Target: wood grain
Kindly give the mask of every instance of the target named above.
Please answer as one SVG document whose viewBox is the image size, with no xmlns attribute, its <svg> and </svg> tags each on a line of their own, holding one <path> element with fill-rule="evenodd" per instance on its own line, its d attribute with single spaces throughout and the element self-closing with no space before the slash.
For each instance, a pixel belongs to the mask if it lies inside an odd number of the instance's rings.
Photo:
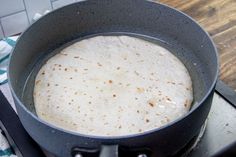
<svg viewBox="0 0 236 157">
<path fill-rule="evenodd" d="M 215 42 L 219 52 L 220 62 L 220 77 L 225 83 L 231 87 L 236 91 L 236 0 L 156 0 L 160 2 L 176 8 L 186 13 L 192 17 L 206 30 L 207 30 Z"/>
</svg>

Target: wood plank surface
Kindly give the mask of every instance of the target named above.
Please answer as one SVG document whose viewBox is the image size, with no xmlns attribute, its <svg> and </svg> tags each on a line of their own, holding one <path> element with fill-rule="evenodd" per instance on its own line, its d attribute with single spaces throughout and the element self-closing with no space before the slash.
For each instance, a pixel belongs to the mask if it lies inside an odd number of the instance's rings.
<svg viewBox="0 0 236 157">
<path fill-rule="evenodd" d="M 236 0 L 156 0 L 158 1 L 178 9 L 186 13 L 192 17 L 206 30 L 207 30 L 213 39 L 218 49 L 220 60 L 220 77 L 225 83 L 231 87 L 236 91 Z"/>
</svg>

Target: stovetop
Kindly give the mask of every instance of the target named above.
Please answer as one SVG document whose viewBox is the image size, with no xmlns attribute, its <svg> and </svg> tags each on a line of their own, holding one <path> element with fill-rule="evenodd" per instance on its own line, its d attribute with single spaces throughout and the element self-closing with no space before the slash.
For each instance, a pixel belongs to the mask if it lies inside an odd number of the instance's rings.
<svg viewBox="0 0 236 157">
<path fill-rule="evenodd" d="M 236 108 L 235 108 L 222 98 L 219 94 L 215 93 L 213 100 L 212 106 L 207 120 L 207 124 L 206 129 L 202 138 L 200 141 L 190 154 L 191 157 L 208 157 L 212 156 L 219 151 L 223 149 L 230 144 L 235 142 L 236 140 Z"/>
<path fill-rule="evenodd" d="M 206 121 L 206 125 L 202 130 L 199 136 L 195 138 L 189 147 L 180 154 L 181 156 L 198 157 L 215 157 L 236 155 L 236 93 L 225 85 L 222 81 L 218 81 L 216 88 L 210 113 Z M 4 99 L 2 93 L 0 93 L 0 104 L 1 108 L 0 113 L 0 128 L 2 128 L 8 139 L 12 147 L 16 153 L 18 157 L 55 157 L 44 152 L 39 147 L 30 137 L 25 131 L 20 122 L 19 119 L 17 121 L 17 116 L 12 108 L 14 105 L 12 100 L 9 96 L 9 90 L 7 86 L 0 88 L 4 93 L 8 100 Z M 3 111 L 7 116 L 2 116 Z M 15 123 L 8 123 L 12 120 Z M 11 103 L 12 107 L 9 105 L 8 101 Z M 4 123 L 5 129 L 3 126 Z"/>
</svg>

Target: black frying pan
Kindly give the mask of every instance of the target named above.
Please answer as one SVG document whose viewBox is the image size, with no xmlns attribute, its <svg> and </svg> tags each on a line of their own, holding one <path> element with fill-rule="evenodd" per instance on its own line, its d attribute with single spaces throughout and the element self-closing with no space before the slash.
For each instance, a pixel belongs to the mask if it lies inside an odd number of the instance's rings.
<svg viewBox="0 0 236 157">
<path fill-rule="evenodd" d="M 108 157 L 127 156 L 131 157 L 140 154 L 145 154 L 152 157 L 163 156 L 169 156 L 175 154 L 191 140 L 199 131 L 205 121 L 210 109 L 218 72 L 218 62 L 216 49 L 208 34 L 188 16 L 176 10 L 164 5 L 142 0 L 91 0 L 89 1 L 84 1 L 67 6 L 52 12 L 40 19 L 29 27 L 21 36 L 16 45 L 11 56 L 9 67 L 9 82 L 19 116 L 23 125 L 32 138 L 42 147 L 52 153 L 58 156 L 63 157 L 75 156 L 79 154 L 86 156 L 97 156 Z M 69 42 L 93 35 L 106 34 L 126 34 L 145 37 L 144 38 L 158 41 L 163 46 L 173 50 L 173 52 L 186 66 L 190 73 L 192 79 L 194 92 L 194 101 L 190 112 L 184 116 L 162 127 L 143 133 L 132 135 L 113 137 L 102 137 L 85 135 L 64 130 L 47 123 L 38 118 L 35 113 L 32 95 L 32 91 L 34 84 L 35 75 L 38 67 L 42 64 L 46 57 L 50 55 L 55 49 Z"/>
</svg>

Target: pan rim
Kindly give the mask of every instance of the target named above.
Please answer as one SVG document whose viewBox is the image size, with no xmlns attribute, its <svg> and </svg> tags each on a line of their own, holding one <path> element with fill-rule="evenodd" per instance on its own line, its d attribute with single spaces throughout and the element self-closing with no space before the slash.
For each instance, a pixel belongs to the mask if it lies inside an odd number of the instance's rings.
<svg viewBox="0 0 236 157">
<path fill-rule="evenodd" d="M 210 87 L 207 91 L 206 93 L 200 101 L 196 105 L 196 107 L 192 108 L 190 111 L 178 118 L 160 127 L 156 128 L 140 133 L 124 135 L 116 136 L 103 136 L 84 134 L 64 129 L 60 127 L 56 126 L 41 119 L 28 110 L 21 100 L 19 99 L 14 90 L 11 83 L 11 78 L 9 73 L 9 65 L 7 70 L 7 75 L 9 83 L 10 90 L 14 98 L 25 111 L 33 118 L 37 121 L 55 130 L 72 135 L 77 136 L 88 138 L 96 140 L 119 140 L 138 137 L 145 136 L 159 131 L 169 127 L 177 123 L 186 118 L 191 114 L 197 110 L 209 96 L 213 91 L 215 87 L 218 78 L 219 70 L 219 57 L 217 49 L 213 41 L 208 32 L 205 31 L 193 18 L 186 14 L 181 11 L 178 10 L 165 4 L 160 3 L 149 0 L 145 0 L 145 3 L 152 3 L 152 5 L 159 5 L 166 8 L 167 9 L 173 10 L 176 14 L 181 14 L 187 18 L 195 24 L 199 29 L 201 31 L 206 35 L 209 40 L 211 45 L 212 45 L 216 63 L 217 66 L 215 70 L 215 75 Z M 62 8 L 57 9 L 47 14 L 49 15 L 53 13 L 66 7 L 68 7 L 74 5 L 74 3 L 67 6 L 62 7 Z M 26 29 L 22 34 L 17 40 L 17 43 L 22 37 L 29 30 L 30 29 Z M 12 58 L 13 53 L 12 54 L 11 52 L 10 57 L 9 64 L 10 65 Z M 85 0 L 81 1 L 76 3 L 82 3 L 87 1 Z M 13 52 L 14 52 L 16 47 L 17 46 L 15 46 L 12 51 Z M 37 21 L 32 24 L 33 25 L 37 24 Z M 42 20 L 44 18 L 40 18 L 38 21 Z"/>
</svg>

